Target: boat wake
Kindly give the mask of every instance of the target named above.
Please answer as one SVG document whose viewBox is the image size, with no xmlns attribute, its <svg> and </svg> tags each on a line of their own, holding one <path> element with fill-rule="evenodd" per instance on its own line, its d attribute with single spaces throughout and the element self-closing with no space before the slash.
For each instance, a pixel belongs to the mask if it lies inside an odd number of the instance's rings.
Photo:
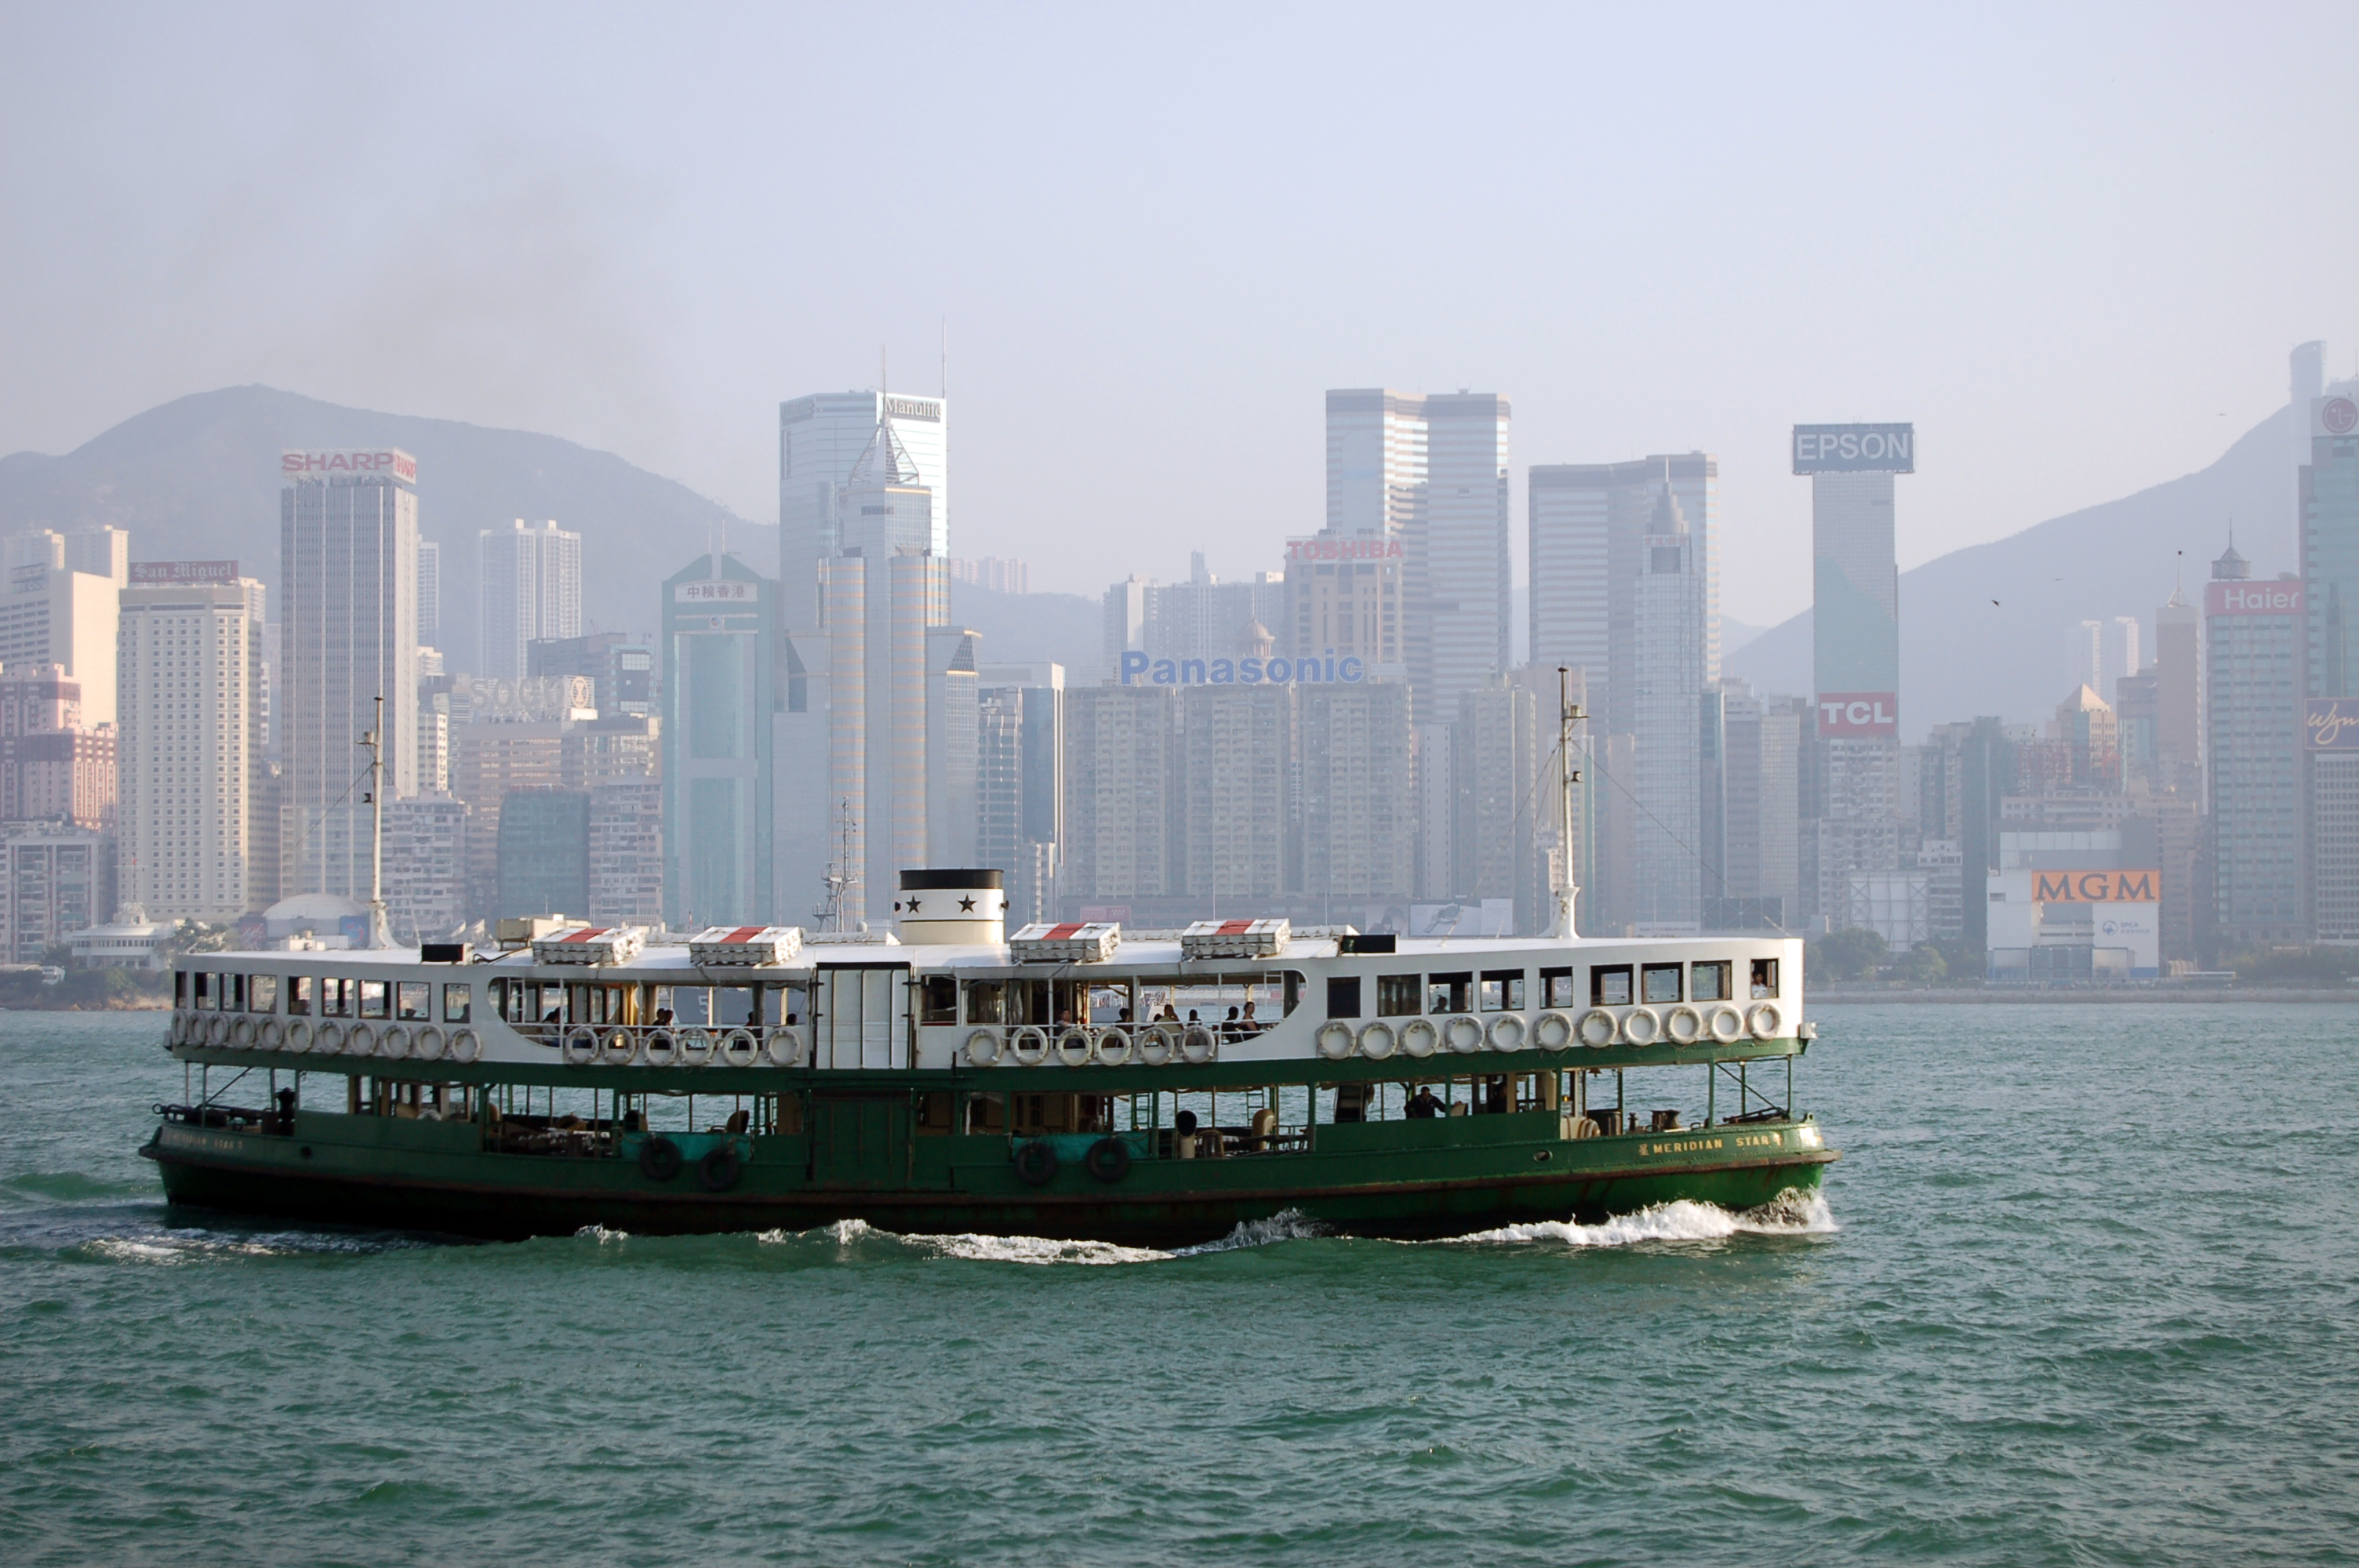
<svg viewBox="0 0 2359 1568">
<path fill-rule="evenodd" d="M 1711 1204 L 1683 1199 L 1651 1206 L 1594 1225 L 1553 1221 L 1518 1224 L 1452 1238 L 1428 1245 L 1456 1245 L 1552 1243 L 1578 1249 L 1623 1247 L 1653 1242 L 1712 1241 L 1741 1235 L 1780 1236 L 1832 1234 L 1838 1227 L 1822 1193 L 1788 1189 L 1770 1203 L 1737 1213 Z"/>
<path fill-rule="evenodd" d="M 906 1249 L 922 1255 L 959 1260 L 1020 1264 L 1103 1266 L 1160 1262 L 1243 1249 L 1325 1235 L 1323 1227 L 1290 1208 L 1266 1219 L 1242 1223 L 1218 1240 L 1175 1249 L 1131 1247 L 1098 1241 L 976 1234 L 905 1234 L 878 1229 L 859 1219 L 842 1220 L 810 1232 L 775 1230 L 760 1233 L 756 1239 L 768 1244 L 829 1242 L 847 1251 L 873 1243 Z"/>
</svg>

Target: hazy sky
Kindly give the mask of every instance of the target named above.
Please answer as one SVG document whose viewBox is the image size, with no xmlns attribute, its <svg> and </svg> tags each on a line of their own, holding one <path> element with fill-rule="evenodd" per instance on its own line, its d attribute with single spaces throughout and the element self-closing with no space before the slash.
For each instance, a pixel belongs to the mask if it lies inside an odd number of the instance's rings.
<svg viewBox="0 0 2359 1568">
<path fill-rule="evenodd" d="M 2288 348 L 2323 336 L 2332 374 L 2350 374 L 2359 341 L 2359 182 L 2351 163 L 2359 6 L 1699 8 L 844 6 L 68 6 L 9 0 L 0 33 L 0 449 L 65 450 L 140 409 L 189 392 L 257 381 L 353 405 L 546 430 L 619 452 L 766 522 L 776 517 L 776 403 L 810 391 L 875 384 L 886 344 L 894 386 L 933 392 L 948 321 L 956 551 L 1029 558 L 1035 587 L 1093 591 L 1126 572 L 1181 576 L 1193 545 L 1225 576 L 1277 566 L 1279 540 L 1322 521 L 1324 388 L 1495 389 L 1514 399 L 1517 549 L 1526 465 L 1705 448 L 1722 458 L 1724 611 L 1765 622 L 1808 604 L 1808 485 L 1784 470 L 1794 420 L 1915 419 L 1922 455 L 1899 504 L 1904 566 L 2199 467 L 2285 396 Z"/>
</svg>

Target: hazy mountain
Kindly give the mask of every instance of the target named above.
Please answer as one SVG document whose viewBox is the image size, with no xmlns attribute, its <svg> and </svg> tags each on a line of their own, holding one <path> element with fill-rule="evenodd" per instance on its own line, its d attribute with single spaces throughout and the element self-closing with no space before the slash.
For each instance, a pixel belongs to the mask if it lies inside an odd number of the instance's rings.
<svg viewBox="0 0 2359 1568">
<path fill-rule="evenodd" d="M 62 457 L 21 452 L 0 459 L 0 531 L 103 522 L 129 529 L 134 560 L 234 557 L 276 589 L 278 579 L 278 454 L 283 448 L 398 447 L 418 459 L 420 537 L 440 544 L 443 577 L 440 643 L 455 669 L 473 665 L 475 633 L 474 562 L 477 531 L 517 518 L 553 519 L 583 535 L 584 615 L 600 629 L 647 633 L 659 624 L 657 583 L 726 535 L 727 546 L 765 574 L 777 570 L 775 528 L 748 523 L 680 484 L 638 470 L 618 457 L 544 435 L 348 408 L 258 385 L 193 395 L 136 416 Z"/>
<path fill-rule="evenodd" d="M 2292 568 L 2293 412 L 2288 406 L 2264 419 L 2207 468 L 2119 499 L 2052 519 L 1999 541 L 1958 550 L 1902 574 L 1899 582 L 1901 618 L 1901 709 L 1906 735 L 1916 739 L 1933 724 L 1994 714 L 2012 721 L 2045 720 L 2067 695 L 2067 634 L 2079 621 L 2133 615 L 2141 620 L 2142 648 L 2151 652 L 2154 610 L 2169 598 L 2177 570 L 2195 601 L 2234 519 L 2239 549 L 2253 559 L 2256 576 Z M 1808 611 L 1752 639 L 1723 664 L 1765 691 L 1810 694 L 1812 621 Z M 1897 481 L 1897 504 L 1905 514 L 1918 476 Z"/>
<path fill-rule="evenodd" d="M 953 623 L 982 633 L 981 655 L 984 663 L 1055 661 L 1065 665 L 1068 682 L 1080 683 L 1101 657 L 1104 610 L 1099 600 L 1070 593 L 1011 594 L 967 583 L 952 583 L 951 617 Z"/>
</svg>

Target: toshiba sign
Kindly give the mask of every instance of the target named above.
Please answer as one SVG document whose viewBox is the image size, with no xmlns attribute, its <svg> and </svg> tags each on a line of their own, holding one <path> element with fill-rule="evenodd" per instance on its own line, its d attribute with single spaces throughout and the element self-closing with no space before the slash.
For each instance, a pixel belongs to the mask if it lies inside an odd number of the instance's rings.
<svg viewBox="0 0 2359 1568">
<path fill-rule="evenodd" d="M 416 460 L 406 452 L 396 449 L 371 450 L 282 451 L 281 479 L 289 482 L 310 479 L 330 479 L 338 477 L 390 478 L 403 483 L 415 484 L 417 478 Z"/>
<path fill-rule="evenodd" d="M 2303 583 L 2294 579 L 2266 581 L 2214 581 L 2206 585 L 2206 613 L 2212 616 L 2300 615 L 2304 611 Z"/>
<path fill-rule="evenodd" d="M 1822 738 L 1837 739 L 1893 737 L 1897 734 L 1897 692 L 1821 694 L 1817 698 L 1819 713 L 1818 734 Z"/>
</svg>

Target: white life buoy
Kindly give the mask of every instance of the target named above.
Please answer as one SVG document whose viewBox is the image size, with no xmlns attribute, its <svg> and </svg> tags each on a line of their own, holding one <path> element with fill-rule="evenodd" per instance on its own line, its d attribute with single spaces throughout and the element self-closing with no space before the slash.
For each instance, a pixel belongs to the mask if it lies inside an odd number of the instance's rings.
<svg viewBox="0 0 2359 1568">
<path fill-rule="evenodd" d="M 1359 1033 L 1358 1044 L 1361 1054 L 1368 1059 L 1380 1061 L 1390 1058 L 1400 1046 L 1400 1036 L 1394 1027 L 1382 1020 L 1376 1020 L 1364 1026 Z"/>
<path fill-rule="evenodd" d="M 231 1044 L 237 1048 L 251 1048 L 255 1043 L 255 1032 L 252 1020 L 241 1016 L 233 1020 L 231 1025 Z"/>
<path fill-rule="evenodd" d="M 681 1032 L 678 1034 L 679 1065 L 690 1067 L 703 1066 L 711 1060 L 716 1047 L 715 1036 L 711 1031 L 701 1028 L 691 1028 Z"/>
<path fill-rule="evenodd" d="M 627 1027 L 614 1026 L 606 1030 L 602 1036 L 600 1054 L 604 1064 L 612 1065 L 625 1065 L 630 1064 L 639 1054 L 639 1043 Z"/>
<path fill-rule="evenodd" d="M 1619 1030 L 1619 1022 L 1614 1014 L 1604 1009 L 1593 1007 L 1583 1013 L 1577 1027 L 1577 1036 L 1582 1044 L 1591 1048 L 1602 1048 L 1612 1044 Z"/>
<path fill-rule="evenodd" d="M 376 1047 L 376 1033 L 372 1025 L 364 1022 L 353 1024 L 345 1034 L 345 1048 L 347 1055 L 366 1056 L 374 1054 Z"/>
<path fill-rule="evenodd" d="M 998 1032 L 989 1028 L 975 1028 L 965 1041 L 965 1054 L 970 1065 L 987 1069 L 996 1065 L 1003 1054 L 1004 1043 Z"/>
<path fill-rule="evenodd" d="M 1505 1013 L 1494 1019 L 1487 1031 L 1486 1039 L 1491 1049 L 1503 1052 L 1521 1051 L 1527 1044 L 1529 1032 L 1524 1020 L 1519 1014 Z"/>
<path fill-rule="evenodd" d="M 342 1053 L 344 1044 L 344 1031 L 342 1025 L 333 1021 L 324 1021 L 318 1025 L 313 1035 L 313 1052 L 321 1054 L 334 1054 Z"/>
<path fill-rule="evenodd" d="M 1441 1038 L 1452 1053 L 1470 1054 L 1480 1050 L 1484 1043 L 1484 1031 L 1481 1022 L 1469 1015 L 1456 1015 L 1447 1019 L 1440 1026 Z"/>
<path fill-rule="evenodd" d="M 759 1057 L 760 1044 L 753 1033 L 747 1028 L 732 1029 L 721 1041 L 718 1058 L 723 1065 L 734 1067 L 751 1067 Z"/>
<path fill-rule="evenodd" d="M 1420 1059 L 1430 1057 L 1440 1046 L 1440 1037 L 1436 1026 L 1426 1018 L 1414 1018 L 1400 1027 L 1397 1037 L 1400 1048 L 1406 1055 Z"/>
<path fill-rule="evenodd" d="M 1129 1032 L 1117 1026 L 1102 1031 L 1096 1042 L 1096 1059 L 1102 1065 L 1121 1066 L 1129 1065 L 1135 1054 L 1135 1044 Z"/>
<path fill-rule="evenodd" d="M 452 1060 L 462 1065 L 472 1065 L 481 1055 L 481 1040 L 477 1033 L 470 1028 L 462 1027 L 451 1034 L 450 1044 L 450 1053 Z"/>
<path fill-rule="evenodd" d="M 1625 1040 L 1633 1044 L 1647 1045 L 1657 1043 L 1663 1035 L 1661 1017 L 1651 1007 L 1640 1006 L 1631 1010 L 1622 1020 L 1622 1030 Z"/>
<path fill-rule="evenodd" d="M 1088 1032 L 1079 1025 L 1072 1025 L 1064 1030 L 1058 1038 L 1055 1049 L 1060 1062 L 1069 1067 L 1080 1067 L 1088 1065 L 1093 1054 L 1093 1044 Z"/>
<path fill-rule="evenodd" d="M 1027 1024 L 1017 1029 L 1010 1041 L 1010 1054 L 1016 1064 L 1027 1066 L 1037 1066 L 1046 1059 L 1049 1047 L 1047 1034 L 1039 1026 Z"/>
<path fill-rule="evenodd" d="M 1664 1033 L 1672 1044 L 1683 1046 L 1692 1044 L 1701 1038 L 1705 1031 L 1703 1015 L 1693 1005 L 1683 1003 L 1671 1009 L 1664 1019 Z"/>
<path fill-rule="evenodd" d="M 414 1038 L 412 1054 L 417 1059 L 430 1062 L 442 1060 L 449 1044 L 442 1031 L 434 1025 L 429 1024 L 419 1028 Z"/>
<path fill-rule="evenodd" d="M 765 1049 L 771 1065 L 779 1067 L 800 1067 L 806 1059 L 804 1040 L 799 1029 L 790 1025 L 779 1025 L 770 1028 Z"/>
<path fill-rule="evenodd" d="M 1184 1063 L 1192 1065 L 1204 1065 L 1218 1057 L 1218 1038 L 1211 1029 L 1200 1023 L 1189 1027 L 1182 1035 L 1180 1050 Z"/>
<path fill-rule="evenodd" d="M 1321 1055 L 1330 1060 L 1338 1061 L 1349 1058 L 1357 1042 L 1351 1024 L 1342 1020 L 1330 1020 L 1320 1028 L 1315 1036 L 1315 1044 Z"/>
<path fill-rule="evenodd" d="M 656 1028 L 647 1036 L 638 1059 L 645 1065 L 656 1067 L 668 1067 L 677 1065 L 679 1053 L 679 1042 L 675 1033 L 669 1029 Z"/>
<path fill-rule="evenodd" d="M 568 1031 L 563 1039 L 562 1054 L 567 1065 L 586 1066 L 597 1058 L 599 1044 L 596 1032 L 588 1025 L 578 1025 Z"/>
<path fill-rule="evenodd" d="M 186 1009 L 174 1009 L 168 1024 L 168 1044 L 177 1046 L 187 1043 L 190 1016 Z"/>
<path fill-rule="evenodd" d="M 1762 1001 L 1751 1008 L 1748 1022 L 1751 1032 L 1756 1039 L 1767 1040 L 1777 1037 L 1783 1022 L 1782 1011 L 1775 1002 Z"/>
<path fill-rule="evenodd" d="M 286 1026 L 285 1036 L 288 1049 L 298 1054 L 309 1053 L 313 1047 L 313 1026 L 308 1019 L 297 1018 L 289 1021 Z"/>
<path fill-rule="evenodd" d="M 257 1041 L 262 1049 L 276 1051 L 285 1049 L 285 1030 L 277 1018 L 265 1018 L 257 1029 Z"/>
<path fill-rule="evenodd" d="M 1566 1049 L 1575 1043 L 1574 1026 L 1571 1018 L 1561 1011 L 1550 1010 L 1541 1013 L 1534 1022 L 1532 1033 L 1533 1043 L 1543 1049 L 1553 1051 Z"/>
<path fill-rule="evenodd" d="M 1159 1067 L 1168 1064 L 1177 1053 L 1178 1042 L 1175 1031 L 1169 1025 L 1157 1024 L 1145 1031 L 1140 1037 L 1138 1050 L 1139 1060 L 1143 1065 L 1152 1067 Z"/>
<path fill-rule="evenodd" d="M 229 1042 L 231 1030 L 231 1022 L 226 1016 L 216 1013 L 212 1016 L 208 1023 L 207 1035 L 209 1044 L 217 1046 L 226 1045 Z"/>
<path fill-rule="evenodd" d="M 1713 1041 L 1722 1044 L 1732 1044 L 1741 1038 L 1745 1031 L 1745 1018 L 1736 1007 L 1723 1003 L 1713 1008 L 1709 1017 L 1709 1029 Z"/>
<path fill-rule="evenodd" d="M 397 1023 L 387 1026 L 379 1037 L 376 1054 L 386 1059 L 398 1060 L 406 1058 L 409 1054 L 411 1046 L 410 1033 L 405 1026 Z"/>
</svg>

